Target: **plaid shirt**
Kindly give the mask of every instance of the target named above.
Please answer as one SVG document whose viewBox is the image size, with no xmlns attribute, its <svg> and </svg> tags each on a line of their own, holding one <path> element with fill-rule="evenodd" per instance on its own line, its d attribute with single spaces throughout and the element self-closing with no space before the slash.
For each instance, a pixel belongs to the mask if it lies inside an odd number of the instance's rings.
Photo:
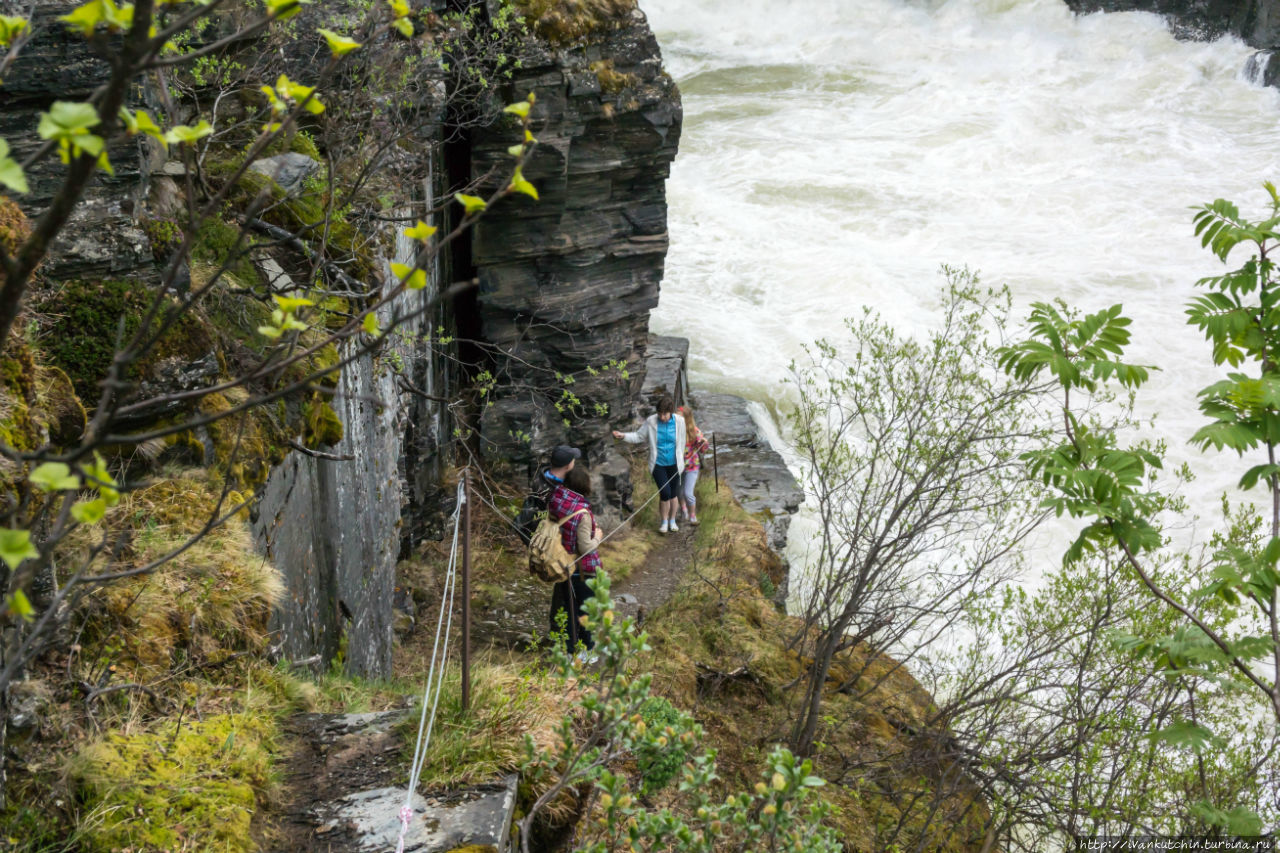
<svg viewBox="0 0 1280 853">
<path fill-rule="evenodd" d="M 710 445 L 699 428 L 695 427 L 689 437 L 686 445 L 685 466 L 685 471 L 700 471 L 700 463 L 699 454 L 710 450 Z"/>
<path fill-rule="evenodd" d="M 594 524 L 594 518 L 591 512 L 589 503 L 578 493 L 559 483 L 553 490 L 547 503 L 548 515 L 551 520 L 557 521 L 581 509 L 587 509 L 586 513 L 575 517 L 561 526 L 562 545 L 569 554 L 577 556 L 577 530 L 580 523 Z M 600 556 L 596 550 L 582 557 L 577 560 L 578 573 L 591 578 L 601 566 Z"/>
</svg>

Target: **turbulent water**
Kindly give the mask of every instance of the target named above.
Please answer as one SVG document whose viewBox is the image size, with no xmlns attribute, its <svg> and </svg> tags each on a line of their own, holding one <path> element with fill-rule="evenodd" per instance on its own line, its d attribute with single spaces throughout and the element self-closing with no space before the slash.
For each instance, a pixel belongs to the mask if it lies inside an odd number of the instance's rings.
<svg viewBox="0 0 1280 853">
<path fill-rule="evenodd" d="M 1240 471 L 1237 463 L 1217 464 L 1186 447 L 1185 440 L 1200 424 L 1193 393 L 1216 377 L 1202 338 L 1184 323 L 1184 306 L 1198 278 L 1221 268 L 1192 236 L 1190 207 L 1222 196 L 1239 202 L 1245 214 L 1265 212 L 1262 180 L 1280 180 L 1280 92 L 1250 84 L 1240 72 L 1252 50 L 1240 42 L 1179 43 L 1156 15 L 1136 13 L 1076 17 L 1058 0 L 954 0 L 935 4 L 880 0 L 644 0 L 644 6 L 684 96 L 685 120 L 681 149 L 668 185 L 672 245 L 654 330 L 692 339 L 691 372 L 695 387 L 732 391 L 777 409 L 788 362 L 806 341 L 839 333 L 842 319 L 869 304 L 900 329 L 920 333 L 935 320 L 942 263 L 976 269 L 987 283 L 1008 283 L 1019 305 L 1059 296 L 1085 309 L 1121 302 L 1136 322 L 1133 359 L 1162 366 L 1143 398 L 1174 451 L 1201 471 L 1192 502 L 1206 516 Z"/>
</svg>

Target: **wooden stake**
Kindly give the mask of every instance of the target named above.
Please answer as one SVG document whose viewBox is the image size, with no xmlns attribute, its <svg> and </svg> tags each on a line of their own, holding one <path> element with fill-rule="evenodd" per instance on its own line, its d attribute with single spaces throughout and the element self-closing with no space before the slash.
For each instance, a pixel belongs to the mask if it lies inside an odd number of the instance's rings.
<svg viewBox="0 0 1280 853">
<path fill-rule="evenodd" d="M 718 494 L 719 488 L 718 465 L 718 454 L 716 442 L 716 436 L 713 432 L 712 438 L 713 452 L 713 465 L 715 485 L 715 490 Z"/>
</svg>

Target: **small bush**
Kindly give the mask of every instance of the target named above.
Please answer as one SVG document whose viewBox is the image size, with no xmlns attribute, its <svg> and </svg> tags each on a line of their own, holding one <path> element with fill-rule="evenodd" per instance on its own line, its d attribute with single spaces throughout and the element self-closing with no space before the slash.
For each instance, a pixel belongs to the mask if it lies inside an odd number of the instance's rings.
<svg viewBox="0 0 1280 853">
<path fill-rule="evenodd" d="M 688 757 L 685 745 L 674 737 L 669 737 L 667 746 L 663 747 L 647 744 L 637 749 L 637 763 L 644 793 L 652 793 L 661 789 L 678 777 Z M 678 728 L 680 723 L 688 718 L 666 699 L 659 696 L 651 696 L 640 707 L 639 712 L 648 729 L 663 730 L 669 726 Z"/>
</svg>

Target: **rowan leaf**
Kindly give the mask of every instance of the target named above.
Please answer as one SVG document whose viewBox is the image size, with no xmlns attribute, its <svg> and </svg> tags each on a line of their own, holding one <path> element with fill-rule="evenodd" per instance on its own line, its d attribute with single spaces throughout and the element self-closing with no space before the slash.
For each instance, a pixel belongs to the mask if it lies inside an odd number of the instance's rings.
<svg viewBox="0 0 1280 853">
<path fill-rule="evenodd" d="M 72 516 L 79 522 L 83 524 L 95 524 L 104 517 L 107 507 L 107 501 L 101 497 L 91 500 L 77 502 L 71 509 Z"/>
<path fill-rule="evenodd" d="M 28 22 L 25 18 L 17 16 L 11 16 L 0 14 L 0 46 L 7 46 L 13 42 L 28 26 Z"/>
</svg>

